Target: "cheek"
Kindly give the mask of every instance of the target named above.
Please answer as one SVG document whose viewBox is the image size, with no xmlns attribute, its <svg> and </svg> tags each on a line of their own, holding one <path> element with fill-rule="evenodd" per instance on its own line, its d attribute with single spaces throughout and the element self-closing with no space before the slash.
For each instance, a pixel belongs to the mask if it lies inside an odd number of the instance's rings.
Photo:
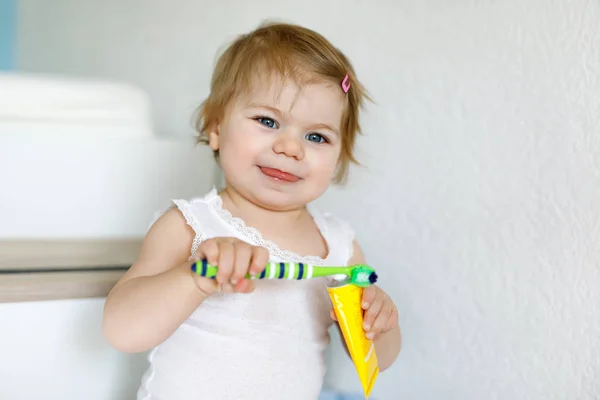
<svg viewBox="0 0 600 400">
<path fill-rule="evenodd" d="M 240 146 L 238 141 L 233 140 L 229 143 L 224 143 L 220 151 L 220 165 L 223 173 L 230 182 L 239 182 L 247 171 L 252 167 L 253 163 L 251 154 L 245 146 Z"/>
<path fill-rule="evenodd" d="M 263 146 L 260 133 L 253 124 L 242 121 L 241 123 L 230 125 L 221 139 L 220 148 L 221 166 L 225 173 L 231 176 L 240 174 L 241 169 L 245 171 L 250 167 L 255 164 Z"/>
<path fill-rule="evenodd" d="M 228 137 L 222 139 L 221 143 L 221 147 L 220 151 L 223 157 L 234 158 L 244 158 L 245 149 L 247 149 L 246 142 L 251 142 L 250 140 L 246 141 L 244 137 L 237 137 L 240 135 L 234 134 L 230 134 L 226 136 Z"/>
<path fill-rule="evenodd" d="M 312 167 L 314 177 L 321 181 L 329 182 L 332 178 L 335 173 L 336 168 L 338 163 L 339 156 L 339 152 L 332 149 L 331 151 L 324 152 L 316 154 L 312 161 L 313 169 Z"/>
<path fill-rule="evenodd" d="M 224 134 L 221 139 L 221 144 L 222 152 L 233 157 L 246 158 L 252 153 L 252 149 L 257 145 L 256 127 L 252 125 L 251 121 L 244 121 L 242 120 L 230 125 Z"/>
</svg>

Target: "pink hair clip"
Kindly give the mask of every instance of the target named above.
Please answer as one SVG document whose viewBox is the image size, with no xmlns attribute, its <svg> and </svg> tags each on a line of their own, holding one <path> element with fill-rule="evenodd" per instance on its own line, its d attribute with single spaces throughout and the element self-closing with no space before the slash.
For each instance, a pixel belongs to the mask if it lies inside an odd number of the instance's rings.
<svg viewBox="0 0 600 400">
<path fill-rule="evenodd" d="M 350 83 L 347 83 L 349 77 L 347 73 L 341 85 L 345 93 L 347 93 L 350 87 Z"/>
</svg>

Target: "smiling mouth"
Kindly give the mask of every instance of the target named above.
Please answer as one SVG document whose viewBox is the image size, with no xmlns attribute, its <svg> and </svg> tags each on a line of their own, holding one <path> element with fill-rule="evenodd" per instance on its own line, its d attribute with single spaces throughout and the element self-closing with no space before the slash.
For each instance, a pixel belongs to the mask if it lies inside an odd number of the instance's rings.
<svg viewBox="0 0 600 400">
<path fill-rule="evenodd" d="M 263 174 L 269 177 L 279 181 L 292 182 L 297 182 L 300 178 L 292 174 L 287 173 L 277 169 L 265 167 L 259 167 Z"/>
</svg>

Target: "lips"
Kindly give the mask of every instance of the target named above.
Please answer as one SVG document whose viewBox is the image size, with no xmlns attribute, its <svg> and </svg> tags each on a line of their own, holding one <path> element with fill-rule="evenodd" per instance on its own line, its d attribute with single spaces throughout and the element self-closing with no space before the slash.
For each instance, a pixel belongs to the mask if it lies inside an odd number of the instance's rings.
<svg viewBox="0 0 600 400">
<path fill-rule="evenodd" d="M 259 167 L 262 172 L 266 175 L 277 180 L 289 182 L 297 182 L 300 178 L 294 175 L 277 169 L 266 167 Z"/>
</svg>

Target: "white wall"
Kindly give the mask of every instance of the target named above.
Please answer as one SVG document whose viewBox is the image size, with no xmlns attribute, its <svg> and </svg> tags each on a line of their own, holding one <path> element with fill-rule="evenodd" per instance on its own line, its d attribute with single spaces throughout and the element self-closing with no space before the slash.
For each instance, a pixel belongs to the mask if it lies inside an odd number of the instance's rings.
<svg viewBox="0 0 600 400">
<path fill-rule="evenodd" d="M 0 398 L 4 400 L 29 400 L 37 399 L 58 400 L 75 399 L 98 400 L 134 400 L 141 374 L 147 363 L 145 353 L 127 355 L 117 352 L 104 341 L 101 328 L 104 299 L 82 299 L 6 304 L 0 304 L 0 324 L 1 328 L 0 353 Z"/>
<path fill-rule="evenodd" d="M 381 272 L 382 284 L 398 303 L 404 334 L 404 350 L 397 364 L 381 377 L 373 393 L 376 399 L 474 399 L 585 400 L 599 397 L 600 317 L 596 311 L 600 292 L 600 164 L 600 40 L 598 26 L 600 6 L 592 1 L 509 0 L 493 2 L 415 0 L 363 2 L 309 0 L 305 3 L 221 1 L 153 2 L 134 1 L 20 1 L 18 65 L 26 69 L 109 76 L 139 84 L 153 95 L 160 129 L 170 135 L 190 135 L 190 112 L 206 94 L 215 53 L 225 41 L 271 17 L 302 23 L 321 31 L 348 54 L 377 102 L 365 118 L 366 135 L 359 143 L 366 168 L 355 170 L 348 189 L 331 191 L 320 203 L 351 219 L 369 259 Z M 353 366 L 340 356 L 336 343 L 328 385 L 359 389 Z M 367 217 L 358 216 L 357 209 L 366 211 Z"/>
</svg>

